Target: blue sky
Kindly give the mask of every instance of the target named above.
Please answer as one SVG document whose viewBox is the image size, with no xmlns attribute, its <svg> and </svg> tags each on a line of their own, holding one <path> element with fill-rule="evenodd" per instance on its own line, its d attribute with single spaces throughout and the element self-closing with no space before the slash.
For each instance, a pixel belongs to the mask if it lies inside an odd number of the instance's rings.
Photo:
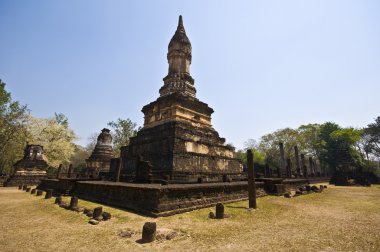
<svg viewBox="0 0 380 252">
<path fill-rule="evenodd" d="M 107 122 L 121 118 L 129 118 L 142 126 L 143 120 L 142 107 L 156 99 L 168 67 L 166 57 L 168 43 L 175 31 L 179 14 L 183 15 L 185 28 L 193 49 L 193 61 L 190 69 L 197 89 L 197 97 L 215 110 L 212 120 L 214 127 L 227 142 L 241 149 L 247 139 L 254 139 L 280 128 L 297 127 L 302 124 L 333 121 L 343 126 L 363 127 L 380 115 L 380 1 L 359 0 L 257 1 L 99 1 L 92 0 L 29 1 L 0 0 L 0 78 L 5 82 L 14 99 L 28 105 L 35 117 L 50 117 L 56 112 L 65 114 L 69 119 L 70 125 L 79 137 L 78 143 L 85 145 L 89 136 L 105 127 Z"/>
</svg>

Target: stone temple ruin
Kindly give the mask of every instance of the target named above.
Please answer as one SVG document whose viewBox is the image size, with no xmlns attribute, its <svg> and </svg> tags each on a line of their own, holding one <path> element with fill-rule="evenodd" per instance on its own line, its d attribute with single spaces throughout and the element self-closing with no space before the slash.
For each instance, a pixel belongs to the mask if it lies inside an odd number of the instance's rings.
<svg viewBox="0 0 380 252">
<path fill-rule="evenodd" d="M 24 154 L 22 159 L 16 162 L 14 166 L 14 172 L 7 180 L 4 184 L 6 186 L 15 186 L 21 184 L 28 185 L 32 185 L 37 184 L 43 179 L 47 179 L 47 171 L 48 165 L 43 159 L 43 146 L 39 145 L 31 145 L 27 144 L 24 150 Z"/>
<path fill-rule="evenodd" d="M 97 142 L 93 151 L 89 158 L 86 161 L 86 167 L 87 171 L 86 172 L 88 176 L 92 177 L 96 177 L 104 175 L 109 173 L 110 167 L 110 161 L 113 157 L 112 141 L 112 137 L 109 129 L 104 128 L 101 132 L 97 139 Z"/>
<path fill-rule="evenodd" d="M 214 205 L 219 202 L 230 202 L 248 199 L 248 189 L 247 174 L 243 169 L 241 161 L 234 156 L 233 148 L 225 144 L 225 139 L 220 137 L 217 131 L 212 127 L 211 118 L 213 111 L 207 104 L 197 99 L 193 79 L 190 74 L 190 66 L 192 59 L 192 51 L 191 44 L 187 36 L 180 15 L 177 29 L 169 44 L 167 58 L 169 65 L 168 75 L 163 79 L 164 85 L 159 89 L 160 96 L 154 101 L 143 107 L 144 119 L 144 126 L 135 137 L 130 138 L 130 144 L 121 148 L 121 155 L 117 159 L 111 157 L 111 138 L 108 131 L 104 129 L 99 136 L 97 145 L 92 155 L 87 161 L 88 171 L 98 178 L 86 179 L 82 178 L 50 179 L 44 179 L 37 188 L 45 190 L 53 189 L 56 194 L 69 193 L 80 198 L 131 210 L 138 213 L 156 217 L 166 216 Z M 281 195 L 287 191 L 301 187 L 309 184 L 309 180 L 304 178 L 292 179 L 288 171 L 288 179 L 280 178 L 269 178 L 271 173 L 267 167 L 266 177 L 255 180 L 250 180 L 250 184 L 256 185 L 255 195 L 262 196 L 270 194 L 275 195 Z M 281 170 L 285 171 L 285 161 Z M 108 170 L 108 178 L 100 174 L 106 175 Z"/>
<path fill-rule="evenodd" d="M 144 162 L 148 162 L 151 166 L 153 180 L 165 179 L 180 182 L 195 182 L 200 178 L 211 181 L 221 181 L 221 174 L 230 174 L 234 176 L 242 173 L 241 161 L 234 157 L 233 147 L 225 145 L 225 139 L 220 137 L 211 124 L 211 116 L 214 111 L 205 103 L 196 98 L 196 90 L 194 86 L 194 80 L 190 74 L 190 66 L 192 58 L 192 52 L 191 43 L 186 35 L 181 16 L 177 29 L 169 44 L 167 57 L 169 65 L 168 75 L 163 79 L 164 85 L 159 89 L 160 96 L 157 100 L 143 107 L 144 119 L 144 126 L 138 133 L 136 137 L 130 138 L 130 144 L 122 149 L 121 181 L 134 181 L 141 172 Z"/>
</svg>

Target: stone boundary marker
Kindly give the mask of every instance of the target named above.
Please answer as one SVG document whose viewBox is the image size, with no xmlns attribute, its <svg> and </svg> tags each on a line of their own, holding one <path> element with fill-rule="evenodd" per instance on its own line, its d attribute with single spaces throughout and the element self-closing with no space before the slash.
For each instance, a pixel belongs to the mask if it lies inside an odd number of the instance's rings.
<svg viewBox="0 0 380 252">
<path fill-rule="evenodd" d="M 55 204 L 56 204 L 60 205 L 62 202 L 62 196 L 59 196 L 55 198 Z"/>
<path fill-rule="evenodd" d="M 72 198 L 71 196 L 70 204 L 69 208 L 72 209 L 74 209 L 78 207 L 78 197 L 73 196 Z"/>
<path fill-rule="evenodd" d="M 97 220 L 99 220 L 101 217 L 103 212 L 103 208 L 101 207 L 96 207 L 95 209 L 94 207 L 93 214 L 93 218 Z"/>
<path fill-rule="evenodd" d="M 224 217 L 224 205 L 221 203 L 217 203 L 216 206 L 215 218 L 218 219 L 223 219 Z"/>
<path fill-rule="evenodd" d="M 54 189 L 48 189 L 46 190 L 45 199 L 49 199 L 52 198 L 53 190 Z"/>
<path fill-rule="evenodd" d="M 142 234 L 142 243 L 146 243 L 153 242 L 156 238 L 156 223 L 154 222 L 146 222 L 143 227 Z"/>
</svg>

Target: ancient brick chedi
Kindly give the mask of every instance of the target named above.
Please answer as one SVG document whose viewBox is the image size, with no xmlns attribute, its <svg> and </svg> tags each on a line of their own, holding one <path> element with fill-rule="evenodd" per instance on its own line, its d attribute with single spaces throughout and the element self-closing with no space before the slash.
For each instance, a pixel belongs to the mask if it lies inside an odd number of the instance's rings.
<svg viewBox="0 0 380 252">
<path fill-rule="evenodd" d="M 110 161 L 113 157 L 112 138 L 111 134 L 109 129 L 104 128 L 99 135 L 97 139 L 97 142 L 93 151 L 89 158 L 86 161 L 87 173 L 91 176 L 97 176 L 103 173 L 108 173 L 110 169 Z"/>
<path fill-rule="evenodd" d="M 48 177 L 46 172 L 48 165 L 43 158 L 43 146 L 39 145 L 31 145 L 27 144 L 24 150 L 23 158 L 18 161 L 14 164 L 14 171 L 12 175 L 5 183 L 6 186 L 15 186 L 20 184 L 29 185 L 34 185 L 39 183 L 41 179 Z"/>
<path fill-rule="evenodd" d="M 225 139 L 220 137 L 211 124 L 211 115 L 214 111 L 205 103 L 196 98 L 196 90 L 194 86 L 194 80 L 190 74 L 190 66 L 192 59 L 192 49 L 191 44 L 187 36 L 180 15 L 177 29 L 169 44 L 167 58 L 169 65 L 168 75 L 163 79 L 164 85 L 159 89 L 160 96 L 157 100 L 143 107 L 144 119 L 144 126 L 138 133 L 136 137 L 131 138 L 128 146 L 122 148 L 122 166 L 121 177 L 125 180 L 133 179 L 139 172 L 139 168 L 147 170 L 146 166 L 151 167 L 150 175 L 154 179 L 193 180 L 200 176 L 212 179 L 221 178 L 220 174 L 238 174 L 242 172 L 241 160 L 235 158 L 232 147 L 225 145 Z"/>
</svg>

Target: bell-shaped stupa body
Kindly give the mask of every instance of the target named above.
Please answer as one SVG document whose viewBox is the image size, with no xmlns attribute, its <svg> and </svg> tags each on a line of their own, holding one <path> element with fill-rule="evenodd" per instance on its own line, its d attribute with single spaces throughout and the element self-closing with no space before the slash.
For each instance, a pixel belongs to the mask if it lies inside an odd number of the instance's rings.
<svg viewBox="0 0 380 252">
<path fill-rule="evenodd" d="M 93 151 L 90 157 L 86 161 L 87 171 L 89 175 L 95 177 L 99 175 L 99 173 L 105 173 L 109 172 L 110 166 L 110 161 L 113 157 L 112 138 L 111 134 L 109 129 L 104 128 L 97 138 L 97 142 Z"/>
</svg>

